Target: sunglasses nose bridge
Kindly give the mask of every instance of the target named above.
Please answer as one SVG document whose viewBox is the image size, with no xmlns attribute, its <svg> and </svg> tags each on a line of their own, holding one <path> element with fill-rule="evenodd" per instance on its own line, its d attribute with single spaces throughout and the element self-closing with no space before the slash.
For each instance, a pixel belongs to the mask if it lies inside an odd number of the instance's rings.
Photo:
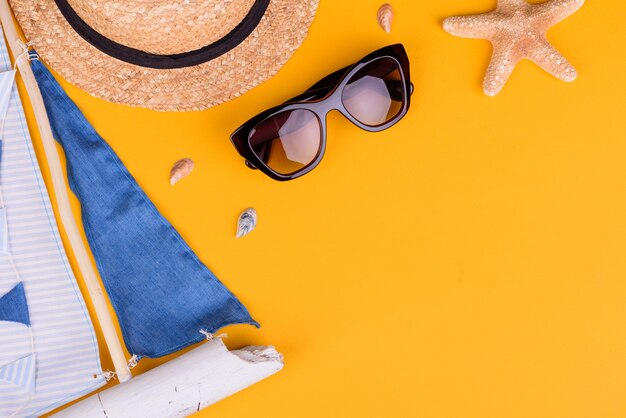
<svg viewBox="0 0 626 418">
<path fill-rule="evenodd" d="M 326 113 L 324 123 L 327 124 L 328 122 L 328 115 L 334 112 L 335 112 L 340 115 L 347 119 L 350 119 L 348 114 L 345 110 L 344 108 L 336 107 L 335 107 L 331 109 Z"/>
<path fill-rule="evenodd" d="M 309 108 L 317 114 L 320 119 L 320 122 L 324 125 L 326 124 L 329 113 L 333 111 L 337 111 L 343 114 L 343 109 L 341 93 L 341 89 L 337 89 L 329 96 L 319 102 L 311 103 Z"/>
</svg>

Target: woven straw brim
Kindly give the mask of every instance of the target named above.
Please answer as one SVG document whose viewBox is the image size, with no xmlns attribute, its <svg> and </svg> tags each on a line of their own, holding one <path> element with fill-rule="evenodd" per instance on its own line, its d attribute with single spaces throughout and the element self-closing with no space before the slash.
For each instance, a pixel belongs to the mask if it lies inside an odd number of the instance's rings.
<svg viewBox="0 0 626 418">
<path fill-rule="evenodd" d="M 43 60 L 69 82 L 91 94 L 102 99 L 131 106 L 139 106 L 161 111 L 203 110 L 237 97 L 275 75 L 304 41 L 320 0 L 272 0 L 262 20 L 249 37 L 236 47 L 225 54 L 208 62 L 196 66 L 177 69 L 151 69 L 124 62 L 105 54 L 84 40 L 66 21 L 53 0 L 10 0 L 13 11 L 27 38 L 34 43 L 35 48 Z"/>
</svg>

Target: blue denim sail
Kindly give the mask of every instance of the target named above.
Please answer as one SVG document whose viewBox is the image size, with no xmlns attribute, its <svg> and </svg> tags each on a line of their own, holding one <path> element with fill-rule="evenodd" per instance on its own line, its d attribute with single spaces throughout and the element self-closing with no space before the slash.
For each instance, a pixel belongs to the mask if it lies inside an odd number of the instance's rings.
<svg viewBox="0 0 626 418">
<path fill-rule="evenodd" d="M 65 151 L 69 184 L 81 203 L 82 218 L 88 240 L 106 289 L 118 317 L 126 344 L 130 353 L 139 357 L 160 357 L 206 338 L 199 330 L 214 332 L 227 325 L 244 323 L 259 326 L 240 302 L 212 273 L 198 258 L 168 221 L 161 215 L 114 152 L 89 123 L 46 68 L 40 61 L 32 61 L 32 67 L 44 100 L 54 135 Z"/>
<path fill-rule="evenodd" d="M 23 282 L 19 282 L 16 286 L 3 296 L 0 296 L 0 321 L 8 321 L 17 322 L 29 326 L 31 325 Z"/>
</svg>

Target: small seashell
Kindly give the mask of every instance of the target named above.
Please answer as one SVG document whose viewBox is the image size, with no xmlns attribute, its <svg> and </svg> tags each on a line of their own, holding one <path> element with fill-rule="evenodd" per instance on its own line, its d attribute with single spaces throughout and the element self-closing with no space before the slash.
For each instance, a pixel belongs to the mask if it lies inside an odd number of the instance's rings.
<svg viewBox="0 0 626 418">
<path fill-rule="evenodd" d="M 188 158 L 183 158 L 176 162 L 172 167 L 170 173 L 170 183 L 172 186 L 182 179 L 186 177 L 190 174 L 194 167 L 194 161 Z"/>
<path fill-rule="evenodd" d="M 377 15 L 378 22 L 381 28 L 387 33 L 391 33 L 391 30 L 393 18 L 393 10 L 391 5 L 385 2 L 379 9 Z"/>
<path fill-rule="evenodd" d="M 248 208 L 239 216 L 237 229 L 236 238 L 240 238 L 248 234 L 253 230 L 254 230 L 257 224 L 257 214 L 255 208 Z"/>
</svg>

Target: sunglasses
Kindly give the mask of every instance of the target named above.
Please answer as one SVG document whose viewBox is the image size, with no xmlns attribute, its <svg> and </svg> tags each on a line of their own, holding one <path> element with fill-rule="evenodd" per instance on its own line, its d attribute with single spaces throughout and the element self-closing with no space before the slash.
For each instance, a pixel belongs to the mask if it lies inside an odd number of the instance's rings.
<svg viewBox="0 0 626 418">
<path fill-rule="evenodd" d="M 409 60 L 403 45 L 397 44 L 382 48 L 368 55 L 356 63 L 327 76 L 315 84 L 304 93 L 261 113 L 239 127 L 231 136 L 231 141 L 241 156 L 245 158 L 247 167 L 260 170 L 271 178 L 281 181 L 292 180 L 309 172 L 319 164 L 323 157 L 326 145 L 327 113 L 336 109 L 357 126 L 369 132 L 383 131 L 396 123 L 408 112 L 413 87 L 410 81 Z"/>
</svg>

